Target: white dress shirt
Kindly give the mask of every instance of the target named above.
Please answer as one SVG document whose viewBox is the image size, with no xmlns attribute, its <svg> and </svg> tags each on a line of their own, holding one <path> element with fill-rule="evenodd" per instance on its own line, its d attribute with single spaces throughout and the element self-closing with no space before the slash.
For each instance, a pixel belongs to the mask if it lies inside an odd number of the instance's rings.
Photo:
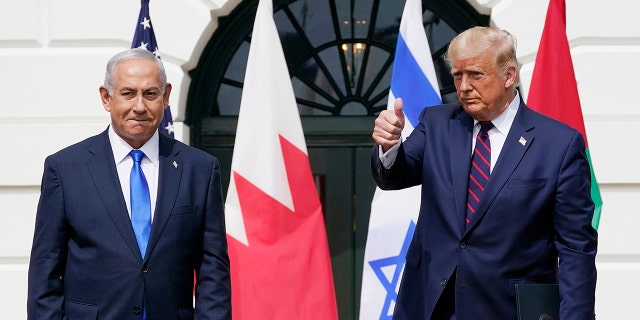
<svg viewBox="0 0 640 320">
<path fill-rule="evenodd" d="M 491 121 L 493 123 L 494 127 L 488 131 L 491 147 L 491 173 L 495 165 L 503 147 L 508 134 L 518 109 L 520 101 L 519 93 L 516 90 L 516 96 L 505 110 L 496 118 Z M 474 120 L 472 146 L 470 152 L 472 155 L 475 146 L 477 134 L 479 133 L 481 126 L 477 120 Z"/>
<path fill-rule="evenodd" d="M 129 154 L 133 148 L 119 136 L 115 132 L 111 125 L 109 128 L 109 137 L 123 194 L 129 215 L 131 218 L 130 185 L 130 175 L 133 164 L 133 160 Z M 151 206 L 151 219 L 153 220 L 156 203 L 158 186 L 159 164 L 159 134 L 156 130 L 154 134 L 139 150 L 143 151 L 145 155 L 141 162 L 141 166 L 149 187 Z"/>
</svg>

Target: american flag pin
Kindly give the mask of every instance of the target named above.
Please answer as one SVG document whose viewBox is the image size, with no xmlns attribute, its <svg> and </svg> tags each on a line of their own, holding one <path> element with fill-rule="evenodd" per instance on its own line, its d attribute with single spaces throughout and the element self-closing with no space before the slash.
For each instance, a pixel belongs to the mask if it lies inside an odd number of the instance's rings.
<svg viewBox="0 0 640 320">
<path fill-rule="evenodd" d="M 173 165 L 176 169 L 178 166 L 178 165 L 176 161 L 173 161 Z"/>
<path fill-rule="evenodd" d="M 521 145 L 525 146 L 527 142 L 525 138 L 524 137 L 520 137 L 519 142 Z M 175 162 L 174 163 L 175 165 Z"/>
</svg>

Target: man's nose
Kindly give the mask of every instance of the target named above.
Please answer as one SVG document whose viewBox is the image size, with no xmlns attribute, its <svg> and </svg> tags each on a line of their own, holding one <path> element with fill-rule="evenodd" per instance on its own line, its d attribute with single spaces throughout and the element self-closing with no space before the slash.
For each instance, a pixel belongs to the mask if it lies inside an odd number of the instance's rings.
<svg viewBox="0 0 640 320">
<path fill-rule="evenodd" d="M 469 76 L 465 75 L 462 75 L 459 87 L 461 91 L 467 91 L 472 89 L 472 87 L 469 80 Z"/>
<path fill-rule="evenodd" d="M 141 113 L 145 111 L 146 109 L 146 105 L 145 107 L 144 100 L 142 94 L 137 94 L 134 100 L 134 104 L 133 109 L 135 112 Z"/>
</svg>

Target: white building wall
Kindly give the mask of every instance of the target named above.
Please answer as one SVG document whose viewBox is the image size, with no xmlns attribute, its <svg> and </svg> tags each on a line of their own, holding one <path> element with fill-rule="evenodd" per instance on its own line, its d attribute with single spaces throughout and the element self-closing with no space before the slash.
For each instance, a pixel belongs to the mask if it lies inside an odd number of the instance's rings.
<svg viewBox="0 0 640 320">
<path fill-rule="evenodd" d="M 44 158 L 63 147 L 104 130 L 108 123 L 108 114 L 101 106 L 98 93 L 107 59 L 130 45 L 141 2 L 130 0 L 0 0 L 0 134 L 3 152 L 0 158 L 0 213 L 3 217 L 0 227 L 0 307 L 4 319 L 26 319 L 27 269 Z M 640 305 L 633 300 L 633 288 L 640 287 L 640 250 L 633 246 L 634 226 L 640 225 L 640 210 L 635 202 L 640 196 L 640 167 L 634 157 L 640 155 L 636 148 L 640 116 L 639 102 L 634 98 L 640 66 L 637 62 L 640 52 L 640 20 L 636 17 L 640 4 L 626 0 L 567 0 L 567 28 L 592 157 L 604 202 L 601 221 L 598 261 L 599 276 L 596 311 L 598 319 L 626 319 L 640 312 Z M 195 67 L 201 52 L 217 25 L 216 17 L 229 13 L 241 0 L 152 0 L 150 9 L 158 42 L 170 81 L 174 86 L 170 102 L 179 140 L 188 142 L 188 128 L 183 123 L 189 79 L 187 71 Z M 510 31 L 519 39 L 518 56 L 523 65 L 521 75 L 523 93 L 526 97 L 548 3 L 540 0 L 468 0 L 482 13 L 491 14 L 492 24 Z"/>
</svg>

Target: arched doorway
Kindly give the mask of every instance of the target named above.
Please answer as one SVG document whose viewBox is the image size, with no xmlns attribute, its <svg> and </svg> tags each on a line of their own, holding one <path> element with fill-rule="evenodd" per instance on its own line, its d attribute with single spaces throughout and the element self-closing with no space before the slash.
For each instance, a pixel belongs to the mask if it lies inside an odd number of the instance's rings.
<svg viewBox="0 0 640 320">
<path fill-rule="evenodd" d="M 370 204 L 375 186 L 370 176 L 369 161 L 372 144 L 370 136 L 375 116 L 386 107 L 394 53 L 404 1 L 387 0 L 274 0 L 274 17 L 280 35 L 303 125 L 312 168 L 323 206 L 332 262 L 340 319 L 356 319 L 359 305 L 362 264 L 368 227 Z M 196 68 L 189 72 L 192 80 L 189 89 L 185 123 L 191 127 L 191 144 L 216 156 L 221 162 L 224 191 L 228 187 L 232 153 L 246 63 L 258 1 L 243 1 L 227 16 L 220 19 L 218 27 L 203 51 Z M 465 0 L 423 0 L 423 21 L 428 37 L 443 99 L 451 102 L 455 97 L 455 88 L 443 57 L 449 42 L 456 34 L 472 26 L 489 24 L 489 17 L 478 14 Z"/>
</svg>

